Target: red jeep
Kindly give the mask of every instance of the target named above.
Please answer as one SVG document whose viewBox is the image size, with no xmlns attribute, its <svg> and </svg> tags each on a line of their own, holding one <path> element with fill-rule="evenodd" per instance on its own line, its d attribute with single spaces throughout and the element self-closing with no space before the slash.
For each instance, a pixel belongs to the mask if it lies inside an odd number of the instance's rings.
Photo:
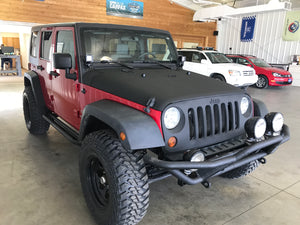
<svg viewBox="0 0 300 225">
<path fill-rule="evenodd" d="M 149 183 L 163 179 L 171 175 L 177 178 L 180 185 L 201 183 L 206 187 L 210 187 L 209 178 L 220 175 L 229 178 L 234 178 L 246 175 L 252 171 L 261 163 L 265 163 L 265 156 L 274 152 L 278 146 L 289 139 L 289 129 L 283 122 L 282 113 L 268 113 L 266 107 L 261 101 L 253 99 L 242 90 L 210 78 L 182 70 L 182 57 L 178 56 L 170 32 L 154 29 L 106 24 L 69 23 L 38 26 L 32 28 L 29 72 L 24 74 L 25 88 L 23 98 L 24 117 L 28 131 L 36 135 L 45 134 L 51 125 L 72 142 L 81 146 L 79 157 L 79 167 L 82 189 L 88 207 L 98 223 L 103 225 L 136 224 L 142 219 L 146 212 L 149 202 Z"/>
<path fill-rule="evenodd" d="M 257 75 L 258 75 L 258 79 L 255 85 L 258 88 L 266 88 L 269 86 L 287 86 L 292 84 L 293 80 L 291 73 L 285 70 L 275 67 L 273 67 L 267 63 L 263 60 L 255 57 L 256 56 L 239 55 L 235 55 L 229 54 L 231 55 L 225 55 L 229 58 L 233 60 L 233 62 L 240 64 L 246 65 L 254 68 Z"/>
</svg>

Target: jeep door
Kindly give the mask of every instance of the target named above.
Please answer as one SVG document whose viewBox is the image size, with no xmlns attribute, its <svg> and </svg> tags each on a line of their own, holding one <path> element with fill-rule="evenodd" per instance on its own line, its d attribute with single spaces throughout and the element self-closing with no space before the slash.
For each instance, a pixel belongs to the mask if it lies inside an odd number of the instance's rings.
<svg viewBox="0 0 300 225">
<path fill-rule="evenodd" d="M 40 48 L 38 60 L 36 67 L 33 65 L 34 70 L 38 73 L 43 92 L 44 97 L 47 107 L 51 110 L 53 110 L 53 106 L 52 85 L 52 75 L 51 77 L 50 72 L 52 69 L 52 58 L 53 50 L 52 46 L 53 36 L 53 28 L 49 27 L 41 29 L 40 42 Z"/>
<path fill-rule="evenodd" d="M 54 100 L 54 112 L 58 115 L 64 120 L 77 129 L 79 129 L 80 125 L 80 110 L 78 97 L 79 93 L 79 84 L 78 79 L 74 80 L 66 78 L 66 70 L 62 69 L 57 69 L 53 67 L 53 73 L 54 75 L 52 81 L 52 92 Z M 72 58 L 72 68 L 70 69 L 70 73 L 74 73 L 78 75 L 78 70 L 77 57 L 75 49 L 75 42 L 74 27 L 56 27 L 54 31 L 54 52 L 59 53 L 69 53 Z"/>
</svg>

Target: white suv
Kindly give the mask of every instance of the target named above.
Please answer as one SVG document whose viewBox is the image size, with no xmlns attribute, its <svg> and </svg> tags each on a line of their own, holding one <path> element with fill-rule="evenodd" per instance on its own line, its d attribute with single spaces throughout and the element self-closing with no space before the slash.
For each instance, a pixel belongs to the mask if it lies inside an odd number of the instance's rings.
<svg viewBox="0 0 300 225">
<path fill-rule="evenodd" d="M 257 82 L 258 77 L 257 76 L 254 69 L 250 67 L 234 63 L 222 53 L 212 50 L 203 50 L 199 47 L 196 49 L 179 49 L 178 51 L 179 55 L 185 56 L 186 60 L 184 63 L 183 69 L 189 71 L 197 73 L 217 79 L 238 87 L 243 87 L 251 85 Z"/>
</svg>

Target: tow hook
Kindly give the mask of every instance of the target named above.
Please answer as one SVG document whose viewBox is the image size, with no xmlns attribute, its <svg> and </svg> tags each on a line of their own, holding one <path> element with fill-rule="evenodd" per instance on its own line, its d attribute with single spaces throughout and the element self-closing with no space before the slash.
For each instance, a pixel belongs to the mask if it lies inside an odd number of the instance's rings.
<svg viewBox="0 0 300 225">
<path fill-rule="evenodd" d="M 266 159 L 265 158 L 261 158 L 257 160 L 262 164 L 265 164 L 266 163 Z"/>
<path fill-rule="evenodd" d="M 210 188 L 211 187 L 211 183 L 207 181 L 205 181 L 201 183 L 205 188 Z"/>
</svg>

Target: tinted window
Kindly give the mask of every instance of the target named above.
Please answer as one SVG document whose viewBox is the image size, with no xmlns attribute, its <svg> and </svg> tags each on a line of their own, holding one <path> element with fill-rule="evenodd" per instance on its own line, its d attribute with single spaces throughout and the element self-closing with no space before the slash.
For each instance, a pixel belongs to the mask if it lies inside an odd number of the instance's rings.
<svg viewBox="0 0 300 225">
<path fill-rule="evenodd" d="M 192 61 L 192 53 L 194 52 L 182 51 L 178 51 L 179 55 L 185 56 L 186 57 L 186 61 Z"/>
<path fill-rule="evenodd" d="M 32 31 L 31 38 L 31 43 L 30 52 L 30 56 L 35 57 L 37 57 L 37 53 L 38 41 L 38 31 L 34 31 L 33 33 Z"/>
<path fill-rule="evenodd" d="M 50 31 L 44 31 L 46 32 L 42 32 L 42 39 L 41 46 L 40 57 L 44 59 L 49 60 L 50 58 L 50 51 L 52 40 L 52 32 Z"/>
<path fill-rule="evenodd" d="M 74 43 L 73 32 L 70 30 L 64 30 L 62 31 L 58 31 L 57 34 L 56 46 L 55 48 L 57 53 L 68 53 L 71 55 L 72 59 L 72 68 L 75 68 L 75 54 Z"/>
</svg>

